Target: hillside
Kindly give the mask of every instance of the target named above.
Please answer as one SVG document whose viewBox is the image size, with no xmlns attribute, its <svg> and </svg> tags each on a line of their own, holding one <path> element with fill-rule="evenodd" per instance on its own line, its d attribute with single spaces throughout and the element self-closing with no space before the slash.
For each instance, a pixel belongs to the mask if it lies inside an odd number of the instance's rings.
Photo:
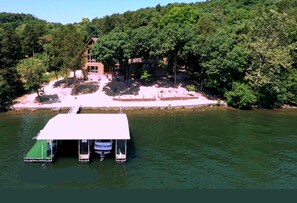
<svg viewBox="0 0 297 203">
<path fill-rule="evenodd" d="M 68 69 L 79 69 L 79 63 L 72 65 L 67 64 L 68 59 L 57 54 L 66 51 L 62 47 L 82 47 L 90 36 L 99 38 L 93 52 L 97 58 L 107 66 L 112 66 L 118 62 L 124 69 L 128 79 L 130 71 L 128 64 L 129 58 L 161 59 L 166 58 L 167 62 L 160 61 L 157 68 L 162 68 L 172 75 L 181 71 L 186 71 L 190 76 L 189 81 L 194 89 L 226 99 L 228 104 L 239 108 L 248 108 L 254 105 L 270 108 L 286 104 L 297 105 L 297 44 L 297 2 L 293 0 L 214 0 L 210 1 L 190 4 L 170 4 L 166 6 L 157 6 L 153 8 L 145 8 L 132 12 L 128 12 L 92 19 L 85 18 L 79 23 L 72 25 L 53 24 L 37 19 L 31 15 L 0 13 L 0 42 L 1 46 L 0 55 L 0 105 L 6 105 L 15 96 L 12 89 L 22 89 L 23 80 L 16 73 L 16 66 L 27 57 L 38 56 L 44 63 L 49 71 L 64 72 Z M 141 73 L 148 70 L 143 69 Z"/>
</svg>

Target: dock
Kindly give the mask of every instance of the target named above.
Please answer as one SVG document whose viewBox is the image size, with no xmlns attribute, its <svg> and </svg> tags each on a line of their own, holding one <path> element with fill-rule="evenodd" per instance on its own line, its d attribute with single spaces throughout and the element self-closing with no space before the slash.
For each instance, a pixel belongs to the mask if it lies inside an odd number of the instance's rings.
<svg viewBox="0 0 297 203">
<path fill-rule="evenodd" d="M 37 141 L 30 150 L 25 156 L 24 158 L 24 162 L 53 162 L 53 159 L 55 155 L 57 145 L 58 142 L 56 141 L 55 140 L 56 146 L 53 146 L 54 142 L 53 140 L 37 140 Z M 68 114 L 75 114 L 79 113 L 80 109 L 80 106 L 78 105 L 74 106 L 73 106 L 69 109 Z M 80 154 L 79 159 L 81 162 L 89 161 L 89 155 L 81 155 Z M 36 139 L 40 133 L 35 137 L 34 138 Z"/>
<path fill-rule="evenodd" d="M 76 114 L 80 109 L 78 106 L 70 109 L 67 114 L 59 114 L 50 119 L 44 127 L 38 134 L 36 138 L 37 141 L 30 151 L 26 155 L 24 158 L 24 162 L 52 162 L 60 143 L 65 140 L 77 140 L 78 146 L 78 160 L 81 162 L 89 162 L 91 153 L 94 148 L 92 146 L 96 140 L 113 140 L 115 144 L 114 147 L 115 161 L 121 163 L 126 162 L 127 152 L 127 142 L 130 138 L 129 125 L 127 115 L 122 113 L 118 114 Z"/>
</svg>

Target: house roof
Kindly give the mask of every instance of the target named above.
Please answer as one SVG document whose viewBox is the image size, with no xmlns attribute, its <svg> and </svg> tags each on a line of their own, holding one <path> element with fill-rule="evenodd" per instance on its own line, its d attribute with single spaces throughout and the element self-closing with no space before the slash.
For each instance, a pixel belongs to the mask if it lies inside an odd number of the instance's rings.
<svg viewBox="0 0 297 203">
<path fill-rule="evenodd" d="M 43 129 L 42 129 L 37 137 L 37 140 L 80 140 L 84 139 L 93 140 L 99 139 L 128 140 L 130 139 L 129 126 L 127 116 L 126 114 L 59 114 L 54 117 L 50 119 Z"/>
<path fill-rule="evenodd" d="M 97 42 L 99 38 L 95 37 L 90 37 L 86 44 L 85 45 L 85 49 L 87 49 L 89 45 L 93 44 L 97 44 L 95 43 Z"/>
<path fill-rule="evenodd" d="M 85 47 L 88 47 L 86 46 L 93 44 L 91 43 L 96 43 L 99 38 L 92 37 L 90 38 L 89 39 L 86 44 Z"/>
<path fill-rule="evenodd" d="M 96 43 L 99 38 L 95 38 L 93 37 L 90 39 L 94 41 L 94 43 Z"/>
</svg>

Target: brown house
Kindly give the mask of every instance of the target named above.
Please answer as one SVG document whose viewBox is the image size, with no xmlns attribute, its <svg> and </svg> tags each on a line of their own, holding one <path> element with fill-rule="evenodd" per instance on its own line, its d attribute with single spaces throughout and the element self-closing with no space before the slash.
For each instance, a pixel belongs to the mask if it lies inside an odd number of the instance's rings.
<svg viewBox="0 0 297 203">
<path fill-rule="evenodd" d="M 101 76 L 105 74 L 104 71 L 104 65 L 95 59 L 95 58 L 91 53 L 91 47 L 95 44 L 98 39 L 99 38 L 90 38 L 85 47 L 84 56 L 85 57 L 84 61 L 83 70 L 87 71 L 88 75 L 88 78 L 94 80 L 98 80 L 100 77 Z"/>
<path fill-rule="evenodd" d="M 86 44 L 84 54 L 85 59 L 84 60 L 84 64 L 82 68 L 83 70 L 87 72 L 88 79 L 93 80 L 98 80 L 102 78 L 107 76 L 111 78 L 112 71 L 112 67 L 104 67 L 104 65 L 100 62 L 95 59 L 91 52 L 91 47 L 94 46 L 98 39 L 93 37 L 89 39 L 89 40 Z M 141 58 L 135 58 L 133 59 L 129 59 L 129 64 L 132 65 L 131 73 L 132 77 L 134 76 L 139 77 L 139 75 L 137 75 L 138 70 L 139 70 L 144 67 L 144 68 L 151 69 L 155 70 L 157 66 L 158 61 L 156 60 L 148 60 Z M 118 70 L 113 74 L 116 74 L 118 78 L 120 78 L 124 79 L 123 70 L 120 69 L 119 64 L 115 64 L 115 68 L 117 68 L 113 70 Z"/>
</svg>

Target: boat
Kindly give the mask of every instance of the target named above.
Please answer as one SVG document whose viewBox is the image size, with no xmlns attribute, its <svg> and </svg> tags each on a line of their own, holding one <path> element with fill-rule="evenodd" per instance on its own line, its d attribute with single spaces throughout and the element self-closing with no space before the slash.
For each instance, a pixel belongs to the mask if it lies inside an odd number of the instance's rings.
<svg viewBox="0 0 297 203">
<path fill-rule="evenodd" d="M 113 144 L 112 140 L 95 140 L 95 145 L 98 146 L 112 146 L 112 142 Z"/>
<path fill-rule="evenodd" d="M 101 146 L 95 145 L 94 147 L 95 151 L 108 151 L 112 149 L 112 145 L 108 146 Z"/>
<path fill-rule="evenodd" d="M 112 140 L 95 140 L 95 142 L 93 143 L 95 143 L 94 147 L 95 153 L 99 154 L 100 156 L 100 160 L 103 161 L 105 156 L 106 155 L 111 153 L 113 142 Z"/>
</svg>

